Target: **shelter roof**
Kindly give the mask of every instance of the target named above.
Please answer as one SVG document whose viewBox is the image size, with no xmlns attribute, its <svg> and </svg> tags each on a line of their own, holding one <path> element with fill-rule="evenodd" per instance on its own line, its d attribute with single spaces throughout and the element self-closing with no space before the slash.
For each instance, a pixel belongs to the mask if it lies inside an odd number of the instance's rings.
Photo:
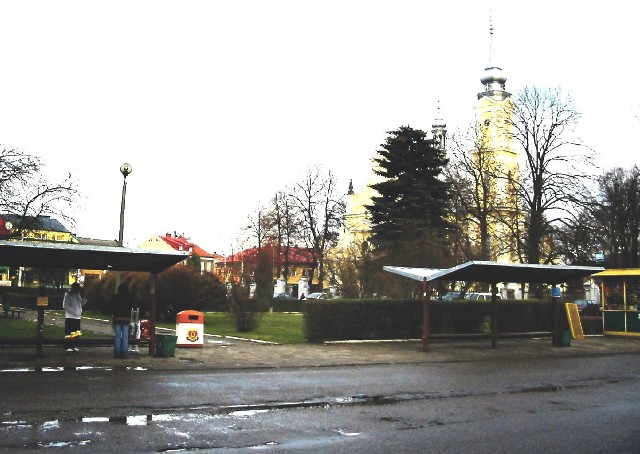
<svg viewBox="0 0 640 454">
<path fill-rule="evenodd" d="M 573 266 L 565 265 L 510 264 L 486 261 L 471 261 L 451 268 L 443 269 L 415 268 L 384 266 L 383 270 L 417 280 L 437 281 L 435 280 L 454 281 L 485 282 L 489 283 L 510 282 L 557 284 L 585 277 L 604 270 L 604 267 Z"/>
<path fill-rule="evenodd" d="M 595 274 L 592 276 L 596 278 L 607 277 L 613 277 L 636 276 L 640 276 L 640 268 L 625 268 L 621 269 L 608 269 Z"/>
<path fill-rule="evenodd" d="M 69 243 L 55 243 L 12 241 L 0 241 L 0 265 L 7 266 L 24 266 L 54 269 L 86 269 L 124 271 L 140 271 L 154 273 L 158 273 L 184 260 L 189 256 L 189 252 L 169 251 L 156 251 L 107 246 L 85 245 Z"/>
</svg>

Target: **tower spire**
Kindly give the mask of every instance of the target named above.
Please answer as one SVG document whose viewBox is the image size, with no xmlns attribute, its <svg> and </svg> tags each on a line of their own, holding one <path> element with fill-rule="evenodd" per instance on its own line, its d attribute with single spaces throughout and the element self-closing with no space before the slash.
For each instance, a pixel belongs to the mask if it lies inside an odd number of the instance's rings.
<svg viewBox="0 0 640 454">
<path fill-rule="evenodd" d="M 440 99 L 437 102 L 437 115 L 432 124 L 432 135 L 434 143 L 440 150 L 445 150 L 446 146 L 446 124 L 442 118 L 440 110 Z"/>
<path fill-rule="evenodd" d="M 493 67 L 494 65 L 495 57 L 493 43 L 493 34 L 494 30 L 493 26 L 492 13 L 490 9 L 489 16 L 489 32 L 490 36 L 489 45 L 489 56 L 488 63 L 487 67 Z"/>
<path fill-rule="evenodd" d="M 484 73 L 480 80 L 486 89 L 482 92 L 478 93 L 478 99 L 487 96 L 499 100 L 508 98 L 511 95 L 505 90 L 506 77 L 503 73 L 501 68 L 495 64 L 495 47 L 493 41 L 494 30 L 492 17 L 490 13 L 489 21 L 490 25 L 489 30 L 490 34 L 489 51 L 489 60 L 488 65 L 485 69 Z"/>
</svg>

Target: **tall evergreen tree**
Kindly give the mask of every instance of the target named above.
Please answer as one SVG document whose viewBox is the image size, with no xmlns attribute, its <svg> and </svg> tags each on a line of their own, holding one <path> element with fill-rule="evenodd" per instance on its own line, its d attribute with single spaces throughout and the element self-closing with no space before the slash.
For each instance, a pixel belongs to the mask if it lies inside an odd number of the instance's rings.
<svg viewBox="0 0 640 454">
<path fill-rule="evenodd" d="M 404 251 L 402 255 L 406 257 L 406 248 L 398 248 L 399 244 L 410 245 L 412 250 L 426 238 L 443 238 L 446 231 L 450 226 L 448 219 L 450 196 L 450 186 L 442 177 L 443 169 L 448 162 L 445 152 L 428 139 L 424 131 L 402 126 L 398 130 L 389 132 L 385 142 L 374 161 L 375 165 L 374 172 L 384 179 L 372 187 L 378 194 L 372 198 L 372 205 L 367 207 L 371 214 L 372 228 L 372 241 L 377 249 L 388 253 Z M 438 254 L 432 254 L 432 257 L 442 257 Z"/>
</svg>

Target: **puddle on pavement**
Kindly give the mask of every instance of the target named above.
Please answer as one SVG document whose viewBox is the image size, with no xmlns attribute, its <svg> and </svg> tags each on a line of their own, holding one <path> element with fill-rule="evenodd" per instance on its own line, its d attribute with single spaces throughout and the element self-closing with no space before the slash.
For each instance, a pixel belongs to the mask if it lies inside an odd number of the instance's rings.
<svg viewBox="0 0 640 454">
<path fill-rule="evenodd" d="M 155 422 L 186 421 L 191 419 L 218 418 L 222 417 L 243 419 L 257 416 L 274 410 L 292 410 L 306 408 L 326 408 L 336 406 L 375 406 L 390 405 L 396 403 L 420 400 L 465 397 L 470 393 L 446 394 L 403 393 L 394 395 L 360 395 L 316 398 L 302 401 L 282 402 L 272 402 L 259 404 L 236 405 L 217 407 L 204 406 L 195 408 L 185 408 L 183 412 L 135 415 L 97 416 L 74 418 L 41 422 L 32 422 L 21 420 L 0 420 L 0 429 L 6 427 L 38 427 L 43 430 L 58 428 L 61 422 L 78 422 L 90 424 L 109 423 L 120 424 L 128 426 L 139 426 L 148 425 Z M 554 392 L 562 389 L 557 386 L 534 387 L 536 392 Z M 521 393 L 532 392 L 529 388 L 517 389 L 513 393 Z M 355 436 L 359 434 L 344 432 L 340 436 Z M 472 395 L 488 395 L 493 393 L 489 392 Z M 133 370 L 143 370 L 140 368 L 129 368 Z M 8 418 L 10 413 L 3 415 Z"/>
<path fill-rule="evenodd" d="M 62 419 L 40 422 L 32 422 L 21 420 L 0 420 L 0 428 L 7 427 L 36 427 L 42 430 L 47 430 L 59 428 L 61 423 L 75 423 L 98 424 L 105 423 L 120 424 L 128 426 L 140 426 L 147 425 L 157 422 L 167 422 L 176 420 L 187 421 L 191 419 L 214 418 L 231 418 L 244 419 L 253 417 L 276 410 L 306 408 L 317 408 L 347 405 L 385 405 L 410 398 L 407 396 L 401 397 L 363 396 L 355 396 L 331 398 L 321 398 L 296 402 L 275 402 L 263 404 L 229 406 L 210 408 L 187 409 L 183 414 L 179 412 L 152 414 L 107 416 L 96 416 Z M 341 433 L 342 436 L 352 436 L 358 434 L 346 433 Z M 413 398 L 423 398 L 423 395 L 414 395 Z"/>
<path fill-rule="evenodd" d="M 38 373 L 51 372 L 88 371 L 112 371 L 116 370 L 137 371 L 144 371 L 148 370 L 147 368 L 135 366 L 137 367 L 128 366 L 119 368 L 118 367 L 100 366 L 60 366 L 56 367 L 42 366 L 35 366 L 33 367 L 12 368 L 0 369 L 0 373 L 13 373 L 34 372 Z"/>
<path fill-rule="evenodd" d="M 38 443 L 38 447 L 45 448 L 66 448 L 80 446 L 87 446 L 92 442 L 89 440 L 80 440 L 82 441 L 66 442 L 58 442 L 42 443 Z"/>
</svg>

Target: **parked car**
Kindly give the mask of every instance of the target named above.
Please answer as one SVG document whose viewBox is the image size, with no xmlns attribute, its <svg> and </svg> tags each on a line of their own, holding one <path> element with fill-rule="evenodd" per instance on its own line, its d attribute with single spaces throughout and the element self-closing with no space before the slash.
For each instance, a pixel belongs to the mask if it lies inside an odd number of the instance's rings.
<svg viewBox="0 0 640 454">
<path fill-rule="evenodd" d="M 452 301 L 460 299 L 462 299 L 462 292 L 458 291 L 453 291 L 447 293 L 441 297 L 442 302 L 443 301 Z"/>
<path fill-rule="evenodd" d="M 487 292 L 473 292 L 475 293 L 470 293 L 466 295 L 465 299 L 468 300 L 491 300 L 492 298 L 492 294 Z M 496 294 L 497 299 L 501 299 L 500 293 Z"/>
<path fill-rule="evenodd" d="M 332 295 L 328 293 L 322 292 L 313 292 L 315 293 L 311 293 L 304 298 L 302 299 L 332 299 Z"/>
<path fill-rule="evenodd" d="M 601 316 L 601 310 L 600 306 L 597 302 L 592 300 L 581 299 L 573 301 L 577 305 L 579 314 L 582 316 Z"/>
<path fill-rule="evenodd" d="M 289 300 L 296 299 L 290 295 L 286 293 L 276 293 L 278 294 L 274 294 L 273 297 L 275 299 L 284 299 Z"/>
</svg>

